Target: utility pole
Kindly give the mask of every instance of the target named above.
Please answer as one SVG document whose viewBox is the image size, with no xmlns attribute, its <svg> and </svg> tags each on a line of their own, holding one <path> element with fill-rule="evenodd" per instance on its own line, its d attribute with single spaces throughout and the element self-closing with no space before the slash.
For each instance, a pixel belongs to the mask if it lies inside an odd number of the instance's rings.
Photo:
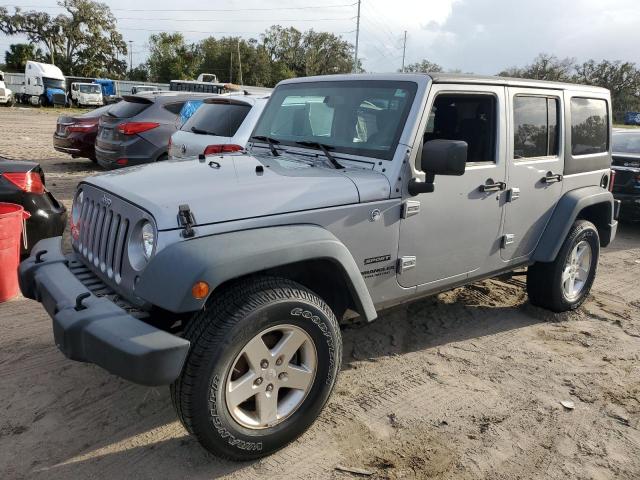
<svg viewBox="0 0 640 480">
<path fill-rule="evenodd" d="M 354 64 L 353 71 L 357 74 L 359 69 L 358 66 L 358 56 L 359 40 L 360 22 L 361 0 L 358 0 L 357 17 L 356 34 L 355 51 Z"/>
<path fill-rule="evenodd" d="M 406 72 L 405 71 L 405 63 L 406 45 L 407 36 L 407 32 L 405 29 L 404 34 L 403 52 L 402 63 L 402 73 Z"/>
<path fill-rule="evenodd" d="M 230 62 L 229 79 L 229 83 L 233 83 L 233 53 L 234 52 L 230 51 Z"/>
<path fill-rule="evenodd" d="M 130 72 L 132 72 L 132 47 L 133 41 L 129 40 L 129 62 Z"/>
<path fill-rule="evenodd" d="M 239 70 L 239 79 L 240 85 L 243 85 L 242 70 L 241 58 L 240 51 L 240 41 L 238 38 L 237 49 L 238 56 Z"/>
</svg>

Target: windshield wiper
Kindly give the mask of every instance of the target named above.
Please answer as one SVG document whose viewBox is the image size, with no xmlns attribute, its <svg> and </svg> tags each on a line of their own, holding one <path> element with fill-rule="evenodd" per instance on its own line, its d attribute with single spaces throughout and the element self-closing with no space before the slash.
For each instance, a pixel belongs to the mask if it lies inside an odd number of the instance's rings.
<svg viewBox="0 0 640 480">
<path fill-rule="evenodd" d="M 334 147 L 327 145 L 321 143 L 313 141 L 296 141 L 295 144 L 308 147 L 314 147 L 318 148 L 323 151 L 323 152 L 335 169 L 344 169 L 345 167 L 340 164 L 329 151 L 329 149 Z"/>
<path fill-rule="evenodd" d="M 217 135 L 215 134 L 217 133 L 209 131 L 197 128 L 198 127 L 191 127 L 191 131 L 196 134 Z"/>
<path fill-rule="evenodd" d="M 266 136 L 259 135 L 257 136 L 252 136 L 251 139 L 260 141 L 265 142 L 269 145 L 270 150 L 273 156 L 279 156 L 281 155 L 277 150 L 275 146 L 276 145 L 280 143 L 279 141 L 270 137 Z"/>
</svg>

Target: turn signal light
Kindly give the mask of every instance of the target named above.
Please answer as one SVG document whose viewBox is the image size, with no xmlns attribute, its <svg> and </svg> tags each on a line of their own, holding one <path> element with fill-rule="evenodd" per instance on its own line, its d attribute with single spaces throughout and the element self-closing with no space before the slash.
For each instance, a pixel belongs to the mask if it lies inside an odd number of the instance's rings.
<svg viewBox="0 0 640 480">
<path fill-rule="evenodd" d="M 118 125 L 117 130 L 121 133 L 125 135 L 132 135 L 141 133 L 158 127 L 160 124 L 156 122 L 129 122 Z"/>
<path fill-rule="evenodd" d="M 35 172 L 8 172 L 0 175 L 16 186 L 21 190 L 28 193 L 43 194 L 45 190 L 42 180 L 39 174 Z"/>
<path fill-rule="evenodd" d="M 200 300 L 206 298 L 209 293 L 209 286 L 206 282 L 202 281 L 198 281 L 193 285 L 192 290 L 192 295 L 195 299 Z"/>
<path fill-rule="evenodd" d="M 204 151 L 204 155 L 209 155 L 225 153 L 229 153 L 243 150 L 242 146 L 234 144 L 227 144 L 223 145 L 208 145 Z"/>
</svg>

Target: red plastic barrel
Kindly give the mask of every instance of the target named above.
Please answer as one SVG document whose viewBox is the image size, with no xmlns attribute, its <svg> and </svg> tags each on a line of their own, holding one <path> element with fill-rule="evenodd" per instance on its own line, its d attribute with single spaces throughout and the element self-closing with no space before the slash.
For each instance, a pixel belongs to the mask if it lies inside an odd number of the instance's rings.
<svg viewBox="0 0 640 480">
<path fill-rule="evenodd" d="M 3 302 L 17 295 L 19 289 L 17 271 L 20 259 L 20 247 L 21 235 L 23 231 L 24 221 L 31 215 L 27 212 L 25 212 L 22 206 L 8 203 L 0 203 L 0 302 Z"/>
</svg>

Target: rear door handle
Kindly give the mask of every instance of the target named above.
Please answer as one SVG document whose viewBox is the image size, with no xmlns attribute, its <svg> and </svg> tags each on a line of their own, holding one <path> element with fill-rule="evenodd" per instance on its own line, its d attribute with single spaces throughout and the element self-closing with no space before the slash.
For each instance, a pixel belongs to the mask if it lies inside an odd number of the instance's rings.
<svg viewBox="0 0 640 480">
<path fill-rule="evenodd" d="M 506 183 L 504 182 L 496 182 L 495 183 L 493 179 L 488 179 L 485 184 L 484 184 L 479 187 L 480 191 L 485 192 L 490 192 L 501 191 L 505 189 L 506 187 Z"/>
<path fill-rule="evenodd" d="M 563 177 L 562 174 L 555 174 L 550 171 L 548 172 L 547 172 L 546 176 L 540 180 L 544 183 L 554 183 L 562 181 Z"/>
</svg>

